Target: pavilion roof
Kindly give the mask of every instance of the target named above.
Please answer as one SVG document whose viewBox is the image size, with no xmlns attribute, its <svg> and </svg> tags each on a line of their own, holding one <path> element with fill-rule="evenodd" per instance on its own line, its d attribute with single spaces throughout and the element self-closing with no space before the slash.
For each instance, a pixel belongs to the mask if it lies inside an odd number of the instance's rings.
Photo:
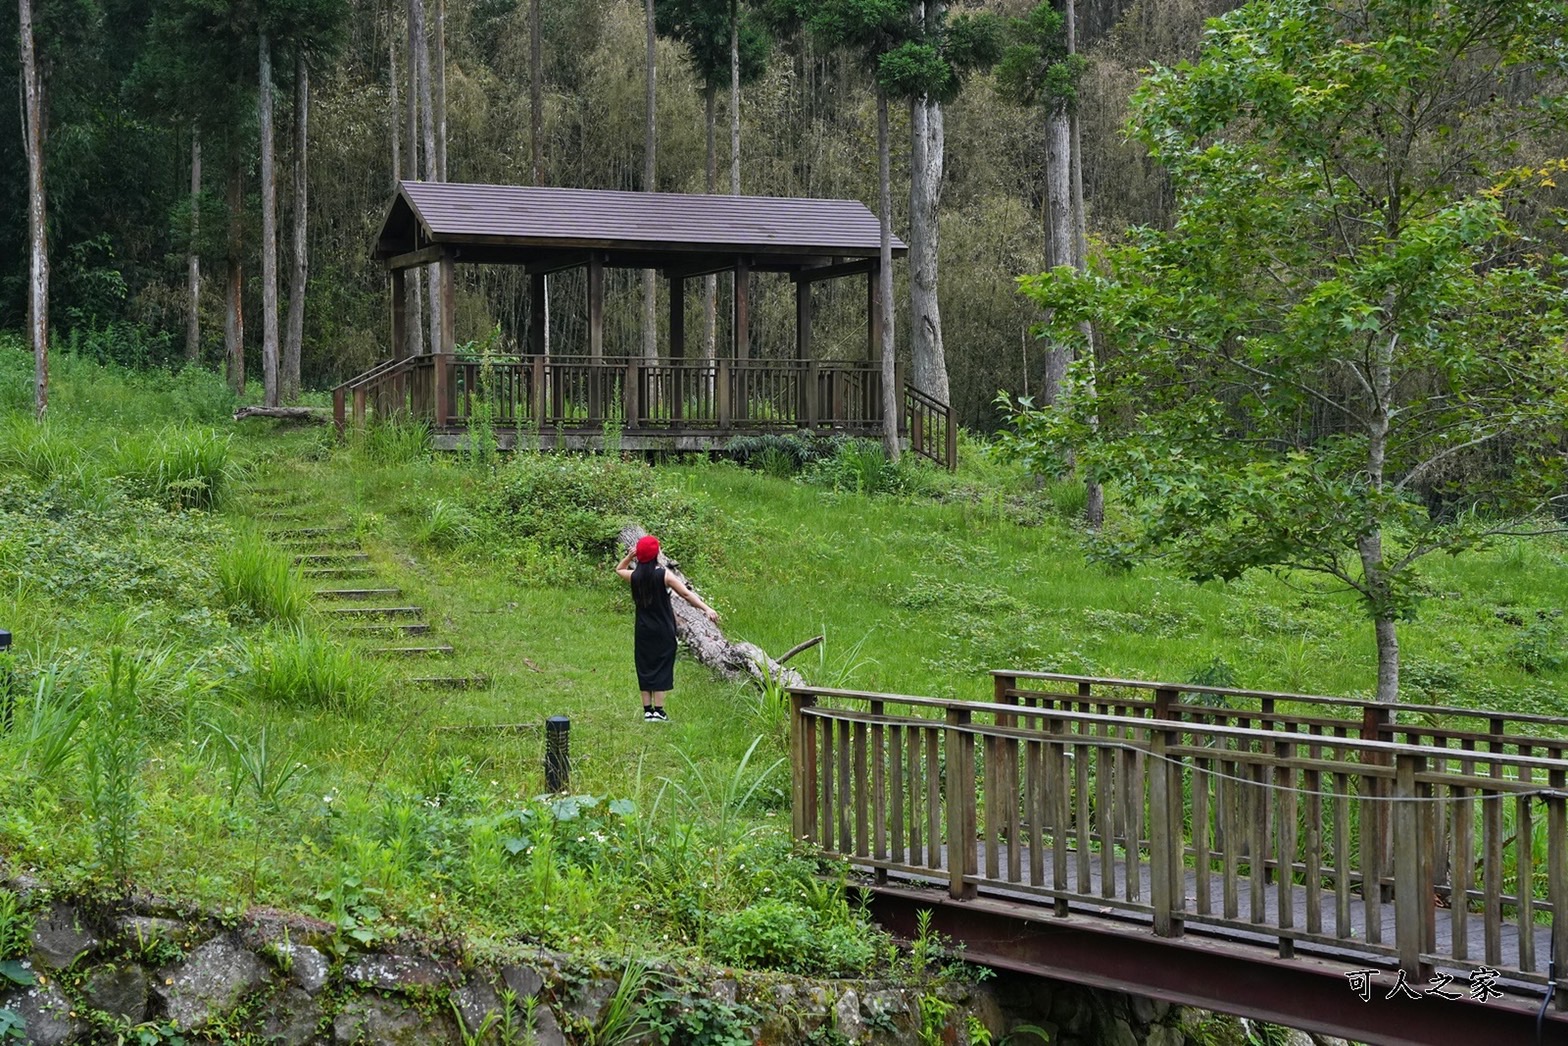
<svg viewBox="0 0 1568 1046">
<path fill-rule="evenodd" d="M 602 250 L 631 264 L 646 264 L 649 255 L 668 255 L 673 263 L 684 255 L 736 255 L 773 256 L 783 266 L 823 264 L 832 259 L 873 258 L 880 251 L 878 218 L 859 201 L 635 192 L 584 189 L 402 181 L 388 211 L 374 254 L 382 260 L 432 245 L 472 245 L 487 248 L 475 258 L 524 264 L 567 250 Z M 893 237 L 895 256 L 907 254 L 905 243 Z"/>
</svg>

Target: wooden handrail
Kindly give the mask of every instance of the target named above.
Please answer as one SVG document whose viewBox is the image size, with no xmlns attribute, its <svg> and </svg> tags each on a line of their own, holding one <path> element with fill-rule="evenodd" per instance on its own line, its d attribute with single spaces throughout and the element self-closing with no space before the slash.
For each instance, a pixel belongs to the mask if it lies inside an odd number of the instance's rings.
<svg viewBox="0 0 1568 1046">
<path fill-rule="evenodd" d="M 1370 737 L 1235 726 L 1145 715 L 1118 715 L 996 701 L 965 701 L 834 688 L 790 687 L 793 830 L 825 851 L 879 871 L 942 881 L 959 899 L 985 887 L 1040 897 L 1058 917 L 1082 906 L 1143 916 L 1162 937 L 1194 931 L 1272 940 L 1282 958 L 1310 947 L 1397 963 L 1412 977 L 1425 976 L 1432 964 L 1473 969 L 1486 965 L 1518 980 L 1541 982 L 1558 904 L 1568 903 L 1568 846 L 1553 838 L 1543 853 L 1530 829 L 1535 806 L 1544 805 L 1547 825 L 1568 825 L 1568 770 L 1561 761 L 1524 752 L 1397 743 Z M 1382 927 L 1390 911 L 1395 932 L 1386 940 Z"/>
</svg>

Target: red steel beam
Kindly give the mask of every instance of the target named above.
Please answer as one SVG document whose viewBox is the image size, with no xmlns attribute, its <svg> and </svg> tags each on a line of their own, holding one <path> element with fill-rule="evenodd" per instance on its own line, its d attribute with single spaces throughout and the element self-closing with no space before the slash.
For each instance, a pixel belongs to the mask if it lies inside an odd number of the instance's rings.
<svg viewBox="0 0 1568 1046">
<path fill-rule="evenodd" d="M 1461 980 L 1448 987 L 1462 999 L 1383 997 L 1396 983 L 1393 971 L 1379 971 L 1367 1003 L 1354 993 L 1345 974 L 1358 966 L 1306 957 L 1279 959 L 1272 950 L 1194 935 L 1173 939 L 1155 937 L 1148 928 L 1080 914 L 1058 919 L 1047 911 L 986 898 L 955 902 L 942 890 L 863 885 L 873 917 L 897 937 L 915 938 L 917 912 L 931 910 L 930 929 L 963 944 L 964 960 L 1015 972 L 1133 994 L 1382 1046 L 1452 1046 L 1456 1044 L 1515 1046 L 1568 1043 L 1568 1015 L 1549 1007 L 1539 1040 L 1536 1023 L 1541 1001 L 1512 994 L 1482 1003 L 1471 1000 Z"/>
</svg>

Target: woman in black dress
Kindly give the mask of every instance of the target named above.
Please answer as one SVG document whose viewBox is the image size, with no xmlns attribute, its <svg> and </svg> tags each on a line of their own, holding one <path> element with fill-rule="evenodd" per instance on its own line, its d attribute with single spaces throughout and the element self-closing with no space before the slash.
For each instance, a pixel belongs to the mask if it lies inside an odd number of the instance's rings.
<svg viewBox="0 0 1568 1046">
<path fill-rule="evenodd" d="M 673 673 L 677 646 L 675 616 L 669 594 L 671 590 L 715 622 L 719 615 L 677 577 L 658 564 L 660 546 L 657 538 L 649 535 L 641 538 L 616 566 L 617 573 L 629 581 L 636 609 L 634 640 L 634 659 L 643 705 L 645 722 L 668 722 L 664 704 L 666 693 L 673 688 Z"/>
</svg>

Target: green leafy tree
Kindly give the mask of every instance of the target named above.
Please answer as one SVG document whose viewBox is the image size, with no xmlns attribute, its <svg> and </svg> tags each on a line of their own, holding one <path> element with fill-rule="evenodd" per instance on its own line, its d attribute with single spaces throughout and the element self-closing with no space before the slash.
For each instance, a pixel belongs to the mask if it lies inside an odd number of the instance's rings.
<svg viewBox="0 0 1568 1046">
<path fill-rule="evenodd" d="M 1463 553 L 1537 512 L 1564 489 L 1563 425 L 1568 419 L 1568 261 L 1560 251 L 1561 217 L 1539 204 L 1565 166 L 1547 151 L 1566 123 L 1562 71 L 1568 62 L 1568 8 L 1542 3 L 1272 0 L 1253 3 L 1214 23 L 1198 63 L 1154 71 L 1135 96 L 1134 133 L 1168 169 L 1179 204 L 1171 230 L 1134 229 L 1093 274 L 1063 267 L 1021 280 L 1024 291 L 1049 310 L 1051 336 L 1071 340 L 1087 322 L 1107 338 L 1094 392 L 1071 370 L 1055 411 L 1011 404 L 1028 442 L 1081 447 L 1083 463 L 1099 478 L 1114 479 L 1137 526 L 1109 551 L 1127 558 L 1161 553 L 1200 581 L 1266 568 L 1313 576 L 1354 593 L 1375 627 L 1378 699 L 1398 700 L 1398 622 L 1414 615 L 1422 593 L 1419 562 L 1432 552 Z"/>
</svg>

